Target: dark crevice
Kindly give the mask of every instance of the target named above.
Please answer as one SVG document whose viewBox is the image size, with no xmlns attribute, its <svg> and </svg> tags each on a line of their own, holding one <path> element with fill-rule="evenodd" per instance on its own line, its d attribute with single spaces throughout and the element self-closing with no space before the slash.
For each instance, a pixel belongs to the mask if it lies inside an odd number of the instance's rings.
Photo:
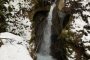
<svg viewBox="0 0 90 60">
<path fill-rule="evenodd" d="M 33 22 L 34 21 L 36 26 L 42 22 L 47 16 L 49 11 L 45 10 L 40 10 L 42 11 L 37 11 L 34 16 L 33 18 Z"/>
<path fill-rule="evenodd" d="M 65 28 L 65 27 L 68 23 L 70 18 L 70 14 L 67 14 L 65 17 L 64 21 L 63 22 L 63 28 Z"/>
</svg>

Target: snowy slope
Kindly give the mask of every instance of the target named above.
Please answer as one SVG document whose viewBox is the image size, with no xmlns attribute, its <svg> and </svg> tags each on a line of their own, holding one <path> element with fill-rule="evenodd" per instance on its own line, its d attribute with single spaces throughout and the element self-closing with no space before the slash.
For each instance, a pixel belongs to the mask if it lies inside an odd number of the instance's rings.
<svg viewBox="0 0 90 60">
<path fill-rule="evenodd" d="M 2 42 L 5 44 L 1 46 L 0 49 L 0 60 L 34 60 L 30 57 L 29 50 L 27 49 L 29 45 L 27 44 L 29 43 L 25 42 L 23 38 L 19 36 L 17 36 L 13 34 L 6 32 L 4 33 L 0 33 L 0 37 L 2 41 Z"/>
<path fill-rule="evenodd" d="M 21 45 L 2 45 L 2 47 L 0 49 L 0 60 L 33 60 L 30 56 L 28 50 L 24 47 Z"/>
</svg>

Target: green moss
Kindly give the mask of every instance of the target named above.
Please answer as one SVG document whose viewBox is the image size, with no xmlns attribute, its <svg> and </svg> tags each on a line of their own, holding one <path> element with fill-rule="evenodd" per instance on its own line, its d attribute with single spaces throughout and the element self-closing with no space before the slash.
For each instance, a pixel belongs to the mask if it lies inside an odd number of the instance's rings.
<svg viewBox="0 0 90 60">
<path fill-rule="evenodd" d="M 35 36 L 35 30 L 33 30 L 31 34 L 31 38 L 29 42 L 29 44 L 33 42 L 34 44 Z"/>
<path fill-rule="evenodd" d="M 4 45 L 1 39 L 0 40 L 0 48 L 3 44 Z"/>
<path fill-rule="evenodd" d="M 69 43 L 74 43 L 75 44 L 79 42 L 80 40 L 81 42 L 80 38 L 82 37 L 82 34 L 77 34 L 74 32 L 64 29 L 58 38 L 58 39 L 62 38 L 63 39 Z"/>
<path fill-rule="evenodd" d="M 79 41 L 80 39 L 79 38 L 83 37 L 82 36 L 82 34 L 77 34 L 74 32 L 70 31 L 71 27 L 70 28 L 73 17 L 71 16 L 68 23 L 64 29 L 62 31 L 60 35 L 59 35 L 57 39 L 61 39 L 61 38 L 70 43 L 76 43 L 78 39 Z"/>
<path fill-rule="evenodd" d="M 60 35 L 58 37 L 59 40 L 61 37 L 63 38 L 67 36 L 68 34 L 69 29 L 70 31 L 70 24 L 72 20 L 73 16 L 72 18 L 72 14 L 69 19 L 69 21 L 65 27 L 62 31 Z M 66 37 L 66 39 L 67 39 L 67 38 Z"/>
<path fill-rule="evenodd" d="M 65 28 L 68 30 L 70 30 L 70 26 L 73 19 L 73 18 L 72 14 L 69 19 L 69 21 L 66 26 Z"/>
<path fill-rule="evenodd" d="M 13 9 L 9 6 L 8 9 L 10 13 Z"/>
<path fill-rule="evenodd" d="M 0 32 L 5 32 L 6 30 L 7 25 L 6 24 L 6 20 L 5 16 L 6 12 L 5 14 L 6 8 L 4 5 L 5 2 L 0 0 Z"/>
<path fill-rule="evenodd" d="M 33 20 L 29 21 L 33 24 L 35 24 L 35 22 Z"/>
</svg>

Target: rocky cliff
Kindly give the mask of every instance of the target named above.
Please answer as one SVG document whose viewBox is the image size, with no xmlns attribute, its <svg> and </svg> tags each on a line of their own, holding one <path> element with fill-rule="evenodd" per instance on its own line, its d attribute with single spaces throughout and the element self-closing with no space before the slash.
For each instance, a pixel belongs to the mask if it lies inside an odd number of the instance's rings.
<svg viewBox="0 0 90 60">
<path fill-rule="evenodd" d="M 90 45 L 89 44 L 90 38 L 88 38 L 90 35 L 89 31 L 90 29 L 89 30 L 90 24 L 89 26 L 90 22 L 90 3 L 89 5 L 90 1 L 89 0 L 85 1 L 87 0 L 80 0 L 74 1 L 76 0 L 72 1 L 74 0 L 60 0 L 59 5 L 58 4 L 59 11 L 64 12 L 62 13 L 69 14 L 70 16 L 70 17 L 66 25 L 62 30 L 60 34 L 57 39 L 58 39 L 58 44 L 57 42 L 58 46 L 57 44 L 58 51 L 56 52 L 60 52 L 57 54 L 62 53 L 60 54 L 63 60 L 88 60 L 90 55 L 90 48 L 89 50 Z M 64 20 L 63 25 L 66 23 L 64 22 L 68 20 Z M 58 60 L 60 60 L 59 58 Z"/>
</svg>

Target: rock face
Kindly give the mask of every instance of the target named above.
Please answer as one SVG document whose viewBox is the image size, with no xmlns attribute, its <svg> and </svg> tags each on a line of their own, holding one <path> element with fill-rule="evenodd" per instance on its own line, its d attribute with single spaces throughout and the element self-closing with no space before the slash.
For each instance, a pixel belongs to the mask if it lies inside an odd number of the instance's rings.
<svg viewBox="0 0 90 60">
<path fill-rule="evenodd" d="M 44 1 L 42 0 L 38 1 L 40 0 L 31 0 L 31 3 L 34 5 L 32 9 L 29 11 L 28 12 L 30 20 L 33 20 L 33 18 L 36 12 L 37 13 L 39 11 L 40 11 L 44 10 L 45 12 L 45 10 L 48 11 L 49 11 L 50 8 L 50 4 L 45 5 Z"/>
<path fill-rule="evenodd" d="M 64 0 L 60 0 L 59 3 L 58 7 L 60 11 L 63 9 L 64 5 L 65 5 Z"/>
<path fill-rule="evenodd" d="M 44 28 L 47 22 L 46 18 L 45 20 L 42 21 L 35 30 L 35 37 L 36 49 L 37 53 L 38 52 L 40 44 L 42 40 L 43 36 Z M 37 49 L 38 49 L 38 50 L 37 51 Z"/>
<path fill-rule="evenodd" d="M 68 14 L 70 15 L 70 19 L 69 17 L 68 21 L 69 22 L 65 23 L 67 20 L 63 20 L 65 21 L 63 23 L 67 24 L 66 25 L 62 30 L 60 34 L 57 39 L 57 56 L 59 55 L 62 59 L 63 60 L 86 60 L 90 59 L 89 56 L 90 58 L 90 47 L 89 49 L 90 45 L 90 38 L 88 38 L 90 35 L 90 31 L 89 33 L 90 29 L 89 30 L 90 24 L 89 26 L 90 22 L 90 9 L 89 11 L 90 7 L 90 1 L 86 0 L 88 1 L 84 0 L 77 1 L 73 0 L 75 1 L 71 0 L 65 0 L 64 2 L 64 0 L 60 0 L 58 8 L 59 8 L 59 10 L 67 15 Z M 56 60 L 60 60 L 60 58 L 56 57 L 59 58 Z M 63 1 L 63 3 L 61 2 Z"/>
</svg>

